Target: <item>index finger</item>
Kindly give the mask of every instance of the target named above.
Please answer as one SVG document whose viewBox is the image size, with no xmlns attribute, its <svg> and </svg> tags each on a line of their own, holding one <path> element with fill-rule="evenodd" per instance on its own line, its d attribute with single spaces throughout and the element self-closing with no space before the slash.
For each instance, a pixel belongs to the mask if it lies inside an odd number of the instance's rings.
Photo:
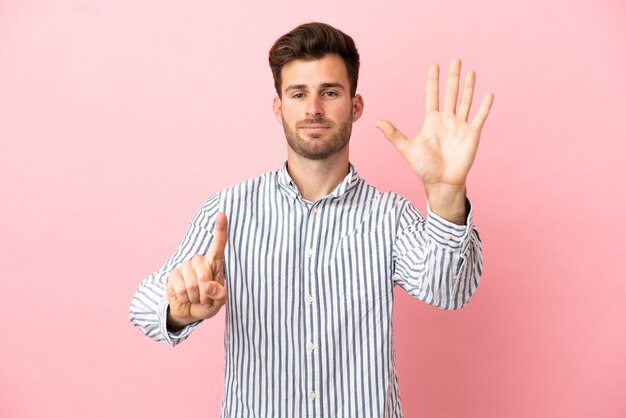
<svg viewBox="0 0 626 418">
<path fill-rule="evenodd" d="M 216 217 L 214 234 L 214 238 L 209 253 L 209 260 L 215 260 L 222 261 L 224 258 L 224 253 L 227 242 L 227 235 L 228 223 L 227 218 L 224 212 L 219 212 Z"/>
</svg>

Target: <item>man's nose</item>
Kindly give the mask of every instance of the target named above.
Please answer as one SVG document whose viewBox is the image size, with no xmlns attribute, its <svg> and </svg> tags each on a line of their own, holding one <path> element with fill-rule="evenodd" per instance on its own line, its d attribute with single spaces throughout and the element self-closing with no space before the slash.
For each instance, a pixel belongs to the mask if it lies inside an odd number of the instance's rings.
<svg viewBox="0 0 626 418">
<path fill-rule="evenodd" d="M 322 104 L 320 98 L 316 96 L 311 96 L 307 102 L 306 111 L 307 116 L 312 117 L 318 117 L 324 115 Z"/>
</svg>

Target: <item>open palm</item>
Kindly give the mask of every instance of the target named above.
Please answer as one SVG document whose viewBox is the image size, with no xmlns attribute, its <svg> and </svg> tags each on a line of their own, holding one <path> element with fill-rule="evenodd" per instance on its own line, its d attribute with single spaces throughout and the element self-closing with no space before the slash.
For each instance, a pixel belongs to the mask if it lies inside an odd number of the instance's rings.
<svg viewBox="0 0 626 418">
<path fill-rule="evenodd" d="M 488 115 L 494 96 L 490 93 L 485 96 L 475 117 L 471 123 L 467 122 L 472 100 L 475 81 L 475 74 L 472 70 L 467 73 L 458 109 L 457 102 L 461 64 L 458 58 L 451 63 L 446 86 L 444 109 L 439 112 L 439 67 L 435 64 L 429 68 L 426 90 L 426 114 L 421 132 L 415 138 L 408 138 L 388 121 L 382 120 L 375 122 L 387 139 L 394 144 L 427 188 L 443 185 L 458 188 L 464 188 L 467 177 L 473 163 L 479 143 L 481 130 Z"/>
</svg>

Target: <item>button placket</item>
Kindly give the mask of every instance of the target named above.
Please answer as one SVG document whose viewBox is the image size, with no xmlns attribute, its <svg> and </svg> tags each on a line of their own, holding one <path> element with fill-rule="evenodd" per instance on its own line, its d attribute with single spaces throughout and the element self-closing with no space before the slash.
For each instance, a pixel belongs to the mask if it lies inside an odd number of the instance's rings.
<svg viewBox="0 0 626 418">
<path fill-rule="evenodd" d="M 313 409 L 308 412 L 315 414 L 315 409 L 313 401 L 318 398 L 319 394 L 317 390 L 319 388 L 320 374 L 318 359 L 315 342 L 318 338 L 319 326 L 317 322 L 317 316 L 315 308 L 316 278 L 318 267 L 319 244 L 320 224 L 319 209 L 316 207 L 311 207 L 306 220 L 306 235 L 303 240 L 304 248 L 304 258 L 302 261 L 303 281 L 304 303 L 303 307 L 305 319 L 305 328 L 304 339 L 302 346 L 303 351 L 301 355 L 305 356 L 305 363 L 308 370 L 306 373 L 307 377 L 308 396 Z"/>
</svg>

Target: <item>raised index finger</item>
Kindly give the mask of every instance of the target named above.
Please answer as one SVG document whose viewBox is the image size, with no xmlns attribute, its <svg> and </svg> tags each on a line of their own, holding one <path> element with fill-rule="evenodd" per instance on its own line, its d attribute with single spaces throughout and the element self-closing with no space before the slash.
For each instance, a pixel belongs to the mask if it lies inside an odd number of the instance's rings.
<svg viewBox="0 0 626 418">
<path fill-rule="evenodd" d="M 224 258 L 224 253 L 227 242 L 227 228 L 228 224 L 226 214 L 220 211 L 216 216 L 214 238 L 208 255 L 211 261 L 222 261 Z"/>
</svg>

